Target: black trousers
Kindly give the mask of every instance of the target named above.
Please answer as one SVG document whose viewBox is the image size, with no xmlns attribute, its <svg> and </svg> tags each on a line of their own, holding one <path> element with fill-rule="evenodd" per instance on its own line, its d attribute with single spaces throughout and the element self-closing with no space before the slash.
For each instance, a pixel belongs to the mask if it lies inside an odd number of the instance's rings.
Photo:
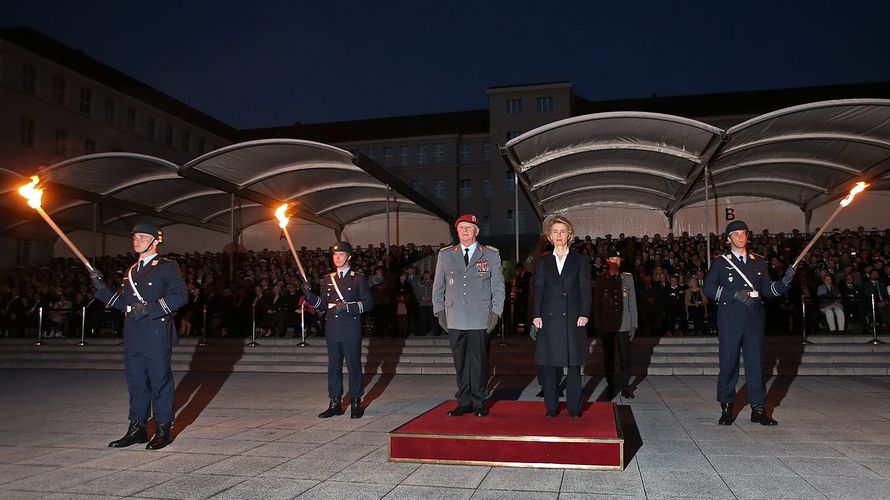
<svg viewBox="0 0 890 500">
<path fill-rule="evenodd" d="M 363 396 L 363 374 L 361 360 L 361 336 L 343 341 L 334 341 L 326 339 L 328 358 L 328 383 L 329 399 L 339 401 L 343 396 L 343 381 L 342 366 L 345 358 L 349 379 L 349 385 L 348 389 L 351 400 L 354 401 Z"/>
<path fill-rule="evenodd" d="M 471 408 L 482 408 L 488 393 L 487 385 L 489 376 L 488 367 L 488 335 L 486 330 L 462 330 L 448 329 L 449 341 L 452 352 L 457 378 L 458 389 L 455 395 L 459 406 Z"/>
<path fill-rule="evenodd" d="M 603 363 L 605 375 L 608 385 L 613 387 L 620 392 L 628 387 L 630 376 L 631 358 L 630 337 L 628 331 L 620 331 L 618 332 L 603 332 L 602 336 L 603 344 Z M 616 357 L 616 346 L 617 348 L 618 361 L 617 372 L 615 363 Z"/>
<path fill-rule="evenodd" d="M 558 388 L 562 375 L 562 367 L 558 366 L 539 366 L 539 371 L 544 392 L 544 398 L 545 406 L 548 411 L 554 410 L 558 410 L 559 406 Z M 580 366 L 569 366 L 567 370 L 566 393 L 566 405 L 569 412 L 575 415 L 579 415 L 581 410 L 581 373 Z"/>
</svg>

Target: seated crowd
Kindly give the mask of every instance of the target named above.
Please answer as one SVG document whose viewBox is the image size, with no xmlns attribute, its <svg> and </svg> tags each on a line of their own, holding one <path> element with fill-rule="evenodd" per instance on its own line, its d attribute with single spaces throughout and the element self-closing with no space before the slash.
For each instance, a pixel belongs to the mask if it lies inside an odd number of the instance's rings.
<svg viewBox="0 0 890 500">
<path fill-rule="evenodd" d="M 189 291 L 189 303 L 177 313 L 181 335 L 250 336 L 254 324 L 258 335 L 299 335 L 302 324 L 307 334 L 321 334 L 323 314 L 304 304 L 296 265 L 289 252 L 267 251 L 167 254 L 163 255 L 178 262 Z M 890 231 L 860 229 L 825 233 L 802 262 L 786 299 L 767 302 L 767 331 L 772 333 L 813 332 L 823 325 L 829 331 L 845 331 L 851 323 L 865 326 L 874 317 L 879 325 L 890 325 L 888 278 L 890 274 Z M 621 254 L 623 271 L 630 272 L 636 282 L 640 335 L 714 334 L 711 305 L 701 289 L 707 266 L 706 237 L 683 234 L 679 236 L 611 237 L 576 237 L 570 247 L 590 258 L 592 280 L 607 269 L 605 256 L 614 249 Z M 121 332 L 123 317 L 94 299 L 88 274 L 74 258 L 56 258 L 41 267 L 20 267 L 0 272 L 0 335 L 11 336 L 32 335 L 38 324 L 39 310 L 43 308 L 43 333 L 50 336 L 79 336 L 82 320 L 89 336 L 103 329 Z M 440 331 L 432 311 L 432 275 L 437 247 L 409 245 L 391 246 L 356 246 L 351 268 L 367 275 L 375 306 L 365 323 L 367 334 L 379 336 L 438 335 Z M 802 233 L 772 234 L 765 231 L 750 238 L 749 250 L 768 258 L 771 279 L 779 279 L 809 239 Z M 533 263 L 527 263 L 528 271 L 521 263 L 507 280 L 508 295 L 504 318 L 508 331 L 529 323 Z M 299 257 L 314 288 L 322 276 L 331 271 L 330 257 L 321 249 L 302 249 Z M 129 255 L 98 258 L 95 263 L 113 287 L 118 285 L 135 258 Z M 711 258 L 724 251 L 723 238 L 711 235 Z"/>
</svg>

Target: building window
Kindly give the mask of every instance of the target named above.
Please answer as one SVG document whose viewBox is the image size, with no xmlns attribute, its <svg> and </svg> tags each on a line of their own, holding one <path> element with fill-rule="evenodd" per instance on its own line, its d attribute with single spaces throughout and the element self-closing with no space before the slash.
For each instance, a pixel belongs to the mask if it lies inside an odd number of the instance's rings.
<svg viewBox="0 0 890 500">
<path fill-rule="evenodd" d="M 489 178 L 485 178 L 482 182 L 482 189 L 483 197 L 486 198 L 491 198 L 491 179 Z"/>
<path fill-rule="evenodd" d="M 66 95 L 67 85 L 65 80 L 58 77 L 53 77 L 52 97 L 53 103 L 61 105 L 65 105 L 66 99 Z"/>
<path fill-rule="evenodd" d="M 459 190 L 460 197 L 464 199 L 468 199 L 472 197 L 472 190 L 471 179 L 467 178 L 460 179 Z"/>
<path fill-rule="evenodd" d="M 433 194 L 435 199 L 445 199 L 445 183 L 444 179 L 437 179 L 434 181 Z"/>
<path fill-rule="evenodd" d="M 434 146 L 434 163 L 443 163 L 445 154 L 445 145 L 442 143 L 435 143 Z"/>
<path fill-rule="evenodd" d="M 383 163 L 384 165 L 388 165 L 391 163 L 392 159 L 392 155 L 393 151 L 391 146 L 386 146 L 382 148 L 382 155 Z"/>
<path fill-rule="evenodd" d="M 506 134 L 506 140 L 508 141 L 522 134 L 518 131 L 507 131 Z"/>
<path fill-rule="evenodd" d="M 181 146 L 183 151 L 189 152 L 190 150 L 190 133 L 186 131 L 182 131 L 182 142 Z"/>
<path fill-rule="evenodd" d="M 368 147 L 370 148 L 366 148 L 366 156 L 371 159 L 376 159 L 377 155 L 377 149 L 373 147 Z"/>
<path fill-rule="evenodd" d="M 96 152 L 96 144 L 95 140 L 89 138 L 84 140 L 84 154 L 91 154 Z"/>
<path fill-rule="evenodd" d="M 35 131 L 35 122 L 32 120 L 26 118 L 22 118 L 20 125 L 20 145 L 28 147 L 34 147 L 35 139 L 34 141 Z"/>
<path fill-rule="evenodd" d="M 22 90 L 27 93 L 35 94 L 36 92 L 37 71 L 36 68 L 27 64 L 23 64 L 22 69 L 23 69 L 22 76 Z"/>
<path fill-rule="evenodd" d="M 422 193 L 423 187 L 423 181 L 418 179 L 412 179 L 410 182 L 411 187 L 414 191 L 418 193 Z"/>
<path fill-rule="evenodd" d="M 105 121 L 109 123 L 114 123 L 115 115 L 115 103 L 112 99 L 108 98 L 105 100 L 104 113 Z"/>
<path fill-rule="evenodd" d="M 482 156 L 484 161 L 489 161 L 490 159 L 490 146 L 488 142 L 484 142 L 486 143 L 483 143 L 481 148 L 482 152 Z"/>
<path fill-rule="evenodd" d="M 80 96 L 80 104 L 79 108 L 82 113 L 89 115 L 91 114 L 91 107 L 92 95 L 90 90 L 86 89 L 81 89 Z"/>
<path fill-rule="evenodd" d="M 127 111 L 126 122 L 126 126 L 127 130 L 131 131 L 135 131 L 136 125 L 136 111 L 132 108 L 128 108 Z"/>
<path fill-rule="evenodd" d="M 520 114 L 522 111 L 522 99 L 506 99 L 506 114 Z"/>
<path fill-rule="evenodd" d="M 428 148 L 426 144 L 418 144 L 417 147 L 417 163 L 422 164 L 427 163 L 427 150 Z"/>
<path fill-rule="evenodd" d="M 541 97 L 537 97 L 536 101 L 537 107 L 537 112 L 550 112 L 554 110 L 554 100 L 552 96 L 543 96 Z"/>
<path fill-rule="evenodd" d="M 169 147 L 173 147 L 174 141 L 174 127 L 168 124 L 165 128 L 165 144 Z"/>
<path fill-rule="evenodd" d="M 55 139 L 54 154 L 58 156 L 65 156 L 67 152 L 67 139 L 68 135 L 66 130 L 56 129 L 55 134 Z"/>
<path fill-rule="evenodd" d="M 410 146 L 404 145 L 400 147 L 400 161 L 402 165 L 404 165 L 408 163 L 410 152 Z"/>
<path fill-rule="evenodd" d="M 204 138 L 198 138 L 197 144 L 198 148 L 198 149 L 197 153 L 200 155 L 204 154 L 206 150 L 205 149 L 206 146 Z"/>
<path fill-rule="evenodd" d="M 491 217 L 488 215 L 483 215 L 482 220 L 481 234 L 488 235 L 491 233 Z"/>
<path fill-rule="evenodd" d="M 467 163 L 471 161 L 471 155 L 472 151 L 470 143 L 461 143 L 459 146 L 459 159 L 460 163 Z"/>
<path fill-rule="evenodd" d="M 146 136 L 150 139 L 154 140 L 156 136 L 156 122 L 155 118 L 147 118 L 146 127 Z"/>
<path fill-rule="evenodd" d="M 506 172 L 506 185 L 507 191 L 513 192 L 515 186 L 515 171 L 508 169 Z"/>
</svg>

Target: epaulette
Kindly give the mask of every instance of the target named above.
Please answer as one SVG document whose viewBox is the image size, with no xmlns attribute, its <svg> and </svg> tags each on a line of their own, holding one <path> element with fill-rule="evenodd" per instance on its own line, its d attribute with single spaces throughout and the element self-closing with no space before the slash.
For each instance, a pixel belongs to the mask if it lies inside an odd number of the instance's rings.
<svg viewBox="0 0 890 500">
<path fill-rule="evenodd" d="M 439 251 L 440 253 L 443 252 L 450 250 L 455 252 L 459 251 L 457 250 L 459 247 L 459 243 L 458 245 L 446 246 L 440 249 Z"/>
<path fill-rule="evenodd" d="M 763 257 L 759 255 L 752 252 L 748 252 L 748 254 L 749 258 L 753 260 L 757 258 L 761 258 Z"/>
<path fill-rule="evenodd" d="M 496 248 L 490 245 L 485 245 L 483 249 L 495 251 L 493 252 L 498 253 L 499 253 L 499 250 Z M 481 244 L 480 246 L 482 246 Z"/>
</svg>

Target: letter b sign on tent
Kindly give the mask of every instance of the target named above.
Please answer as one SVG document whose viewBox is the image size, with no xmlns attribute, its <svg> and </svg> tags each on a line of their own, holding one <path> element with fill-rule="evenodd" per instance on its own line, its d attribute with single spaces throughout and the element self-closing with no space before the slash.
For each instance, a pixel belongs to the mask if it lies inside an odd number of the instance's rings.
<svg viewBox="0 0 890 500">
<path fill-rule="evenodd" d="M 725 208 L 725 220 L 727 221 L 731 221 L 735 219 L 734 209 L 732 208 Z"/>
</svg>

